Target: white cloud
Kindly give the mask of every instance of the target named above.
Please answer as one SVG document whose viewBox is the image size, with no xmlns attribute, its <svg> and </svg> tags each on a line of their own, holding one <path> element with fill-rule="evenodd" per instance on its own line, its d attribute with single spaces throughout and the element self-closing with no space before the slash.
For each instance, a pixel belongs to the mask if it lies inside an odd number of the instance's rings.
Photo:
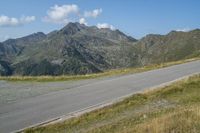
<svg viewBox="0 0 200 133">
<path fill-rule="evenodd" d="M 59 23 L 68 23 L 70 20 L 70 15 L 78 15 L 79 9 L 79 7 L 77 5 L 73 4 L 69 5 L 61 5 L 63 6 L 54 5 L 54 6 L 50 8 L 51 9 L 47 11 L 47 15 L 48 16 L 44 17 L 44 20 L 48 22 Z"/>
<path fill-rule="evenodd" d="M 80 24 L 88 25 L 85 19 L 86 18 L 80 18 L 79 21 Z"/>
<path fill-rule="evenodd" d="M 95 18 L 101 14 L 102 13 L 102 9 L 101 8 L 99 9 L 95 9 L 92 11 L 85 11 L 84 14 L 85 17 L 90 17 Z"/>
<path fill-rule="evenodd" d="M 99 29 L 108 28 L 112 30 L 115 30 L 115 27 L 112 25 L 105 23 L 98 23 L 97 26 Z"/>
<path fill-rule="evenodd" d="M 29 23 L 33 21 L 35 21 L 36 17 L 34 16 L 24 16 L 20 18 L 20 21 L 23 23 Z"/>
<path fill-rule="evenodd" d="M 95 18 L 99 16 L 102 12 L 102 10 L 101 8 L 92 10 L 93 11 L 83 11 L 85 12 L 80 11 L 78 5 L 74 4 L 71 4 L 67 5 L 55 5 L 51 7 L 50 8 L 47 12 L 47 15 L 41 19 L 45 22 L 49 22 L 59 24 L 66 24 L 70 22 L 75 22 L 79 21 L 79 23 L 87 25 L 86 17 L 87 18 Z"/>
<path fill-rule="evenodd" d="M 186 32 L 190 31 L 190 28 L 184 28 L 180 29 L 175 30 L 177 31 Z"/>
<path fill-rule="evenodd" d="M 36 16 L 22 16 L 22 17 L 18 19 L 19 18 L 10 17 L 3 15 L 1 15 L 0 18 L 0 26 L 17 26 L 32 22 L 33 20 L 34 22 L 36 18 L 34 17 Z"/>
</svg>

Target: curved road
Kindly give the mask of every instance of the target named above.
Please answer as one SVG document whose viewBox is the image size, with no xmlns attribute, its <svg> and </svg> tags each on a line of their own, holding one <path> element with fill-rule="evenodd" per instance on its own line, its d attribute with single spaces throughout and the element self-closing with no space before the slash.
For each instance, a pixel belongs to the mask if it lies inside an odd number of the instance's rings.
<svg viewBox="0 0 200 133">
<path fill-rule="evenodd" d="M 112 100 L 126 95 L 133 94 L 139 91 L 142 91 L 148 88 L 154 87 L 180 78 L 186 76 L 196 73 L 200 73 L 200 61 L 195 61 L 187 63 L 164 68 L 136 74 L 122 76 L 109 79 L 106 79 L 92 83 L 87 84 L 71 89 L 54 92 L 48 94 L 30 98 L 24 100 L 18 101 L 16 103 L 4 105 L 0 107 L 0 132 L 4 133 L 8 132 L 12 132 L 29 126 L 68 114 L 72 112 L 86 108 L 90 106 L 99 104 L 100 103 L 107 102 Z"/>
</svg>

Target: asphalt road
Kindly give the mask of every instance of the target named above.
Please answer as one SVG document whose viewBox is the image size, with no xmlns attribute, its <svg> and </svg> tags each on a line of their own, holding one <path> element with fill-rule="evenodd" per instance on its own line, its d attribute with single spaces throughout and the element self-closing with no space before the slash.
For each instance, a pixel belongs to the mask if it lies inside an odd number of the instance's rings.
<svg viewBox="0 0 200 133">
<path fill-rule="evenodd" d="M 104 102 L 112 100 L 126 95 L 135 93 L 139 91 L 142 91 L 148 88 L 154 87 L 180 78 L 186 76 L 196 73 L 200 73 L 200 60 L 192 62 L 160 69 L 150 71 L 136 74 L 129 75 L 117 77 L 110 79 L 106 79 L 92 83 L 87 84 L 77 87 L 71 89 L 63 90 L 42 95 L 34 97 L 19 101 L 15 103 L 4 105 L 0 107 L 0 132 L 3 133 L 12 132 L 41 122 L 65 115 L 72 112 L 94 105 Z"/>
</svg>

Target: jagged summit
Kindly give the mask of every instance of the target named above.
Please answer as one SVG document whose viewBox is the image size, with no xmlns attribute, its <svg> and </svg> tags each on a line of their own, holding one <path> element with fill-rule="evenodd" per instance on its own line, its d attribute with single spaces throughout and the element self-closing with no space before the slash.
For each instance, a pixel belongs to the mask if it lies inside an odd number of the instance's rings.
<svg viewBox="0 0 200 133">
<path fill-rule="evenodd" d="M 68 23 L 65 27 L 60 30 L 60 32 L 61 32 L 67 35 L 72 35 L 86 28 L 87 27 L 83 24 L 81 24 L 77 22 L 73 23 L 74 22 L 69 22 L 71 23 Z"/>
</svg>

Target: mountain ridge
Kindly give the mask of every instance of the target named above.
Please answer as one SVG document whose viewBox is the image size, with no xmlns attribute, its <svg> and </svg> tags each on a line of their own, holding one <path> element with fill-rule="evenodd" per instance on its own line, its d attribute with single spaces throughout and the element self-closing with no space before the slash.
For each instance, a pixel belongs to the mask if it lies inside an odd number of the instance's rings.
<svg viewBox="0 0 200 133">
<path fill-rule="evenodd" d="M 0 75 L 51 75 L 74 74 L 83 74 L 100 72 L 111 69 L 142 66 L 153 63 L 158 63 L 182 59 L 199 53 L 200 45 L 200 30 L 198 29 L 187 32 L 179 32 L 173 31 L 165 35 L 157 35 L 151 34 L 146 36 L 139 40 L 125 34 L 119 30 L 102 29 L 92 26 L 88 26 L 77 23 L 70 23 L 59 30 L 53 31 L 47 34 L 40 32 L 34 33 L 24 37 L 15 39 L 10 39 L 0 43 Z M 192 49 L 188 52 L 184 49 Z M 173 52 L 178 54 L 175 56 Z"/>
</svg>

